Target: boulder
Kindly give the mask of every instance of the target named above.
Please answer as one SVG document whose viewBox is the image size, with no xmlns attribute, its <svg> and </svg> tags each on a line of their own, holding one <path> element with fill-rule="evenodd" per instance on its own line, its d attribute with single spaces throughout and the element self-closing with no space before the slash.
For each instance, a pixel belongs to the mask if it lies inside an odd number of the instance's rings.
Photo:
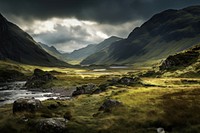
<svg viewBox="0 0 200 133">
<path fill-rule="evenodd" d="M 67 133 L 66 122 L 64 118 L 44 118 L 46 119 L 41 119 L 36 123 L 36 127 L 37 133 Z"/>
<path fill-rule="evenodd" d="M 52 80 L 56 79 L 56 77 L 55 77 L 51 74 L 49 72 L 40 70 L 41 69 L 35 69 L 33 75 L 28 79 L 26 84 L 25 85 L 26 87 L 31 88 L 41 88 L 41 86 Z"/>
<path fill-rule="evenodd" d="M 98 94 L 107 90 L 107 88 L 111 85 L 107 83 L 103 84 L 101 84 L 94 90 L 92 94 Z"/>
<path fill-rule="evenodd" d="M 22 112 L 24 111 L 33 113 L 37 111 L 37 110 L 42 108 L 43 107 L 41 101 L 36 99 L 26 99 L 20 98 L 22 99 L 19 99 L 15 101 L 14 100 L 13 107 L 13 114 L 17 113 L 18 112 Z"/>
<path fill-rule="evenodd" d="M 116 100 L 108 99 L 104 101 L 104 102 L 99 109 L 99 111 L 101 111 L 110 112 L 112 108 L 117 107 L 122 105 L 122 103 Z"/>
<path fill-rule="evenodd" d="M 165 132 L 164 128 L 157 128 L 157 133 L 165 133 Z"/>
<path fill-rule="evenodd" d="M 72 116 L 71 111 L 66 111 L 63 117 L 65 120 L 71 120 L 72 118 Z"/>
<path fill-rule="evenodd" d="M 51 110 L 56 109 L 60 106 L 57 104 L 51 104 L 48 106 L 46 107 Z"/>
<path fill-rule="evenodd" d="M 76 89 L 72 94 L 72 96 L 75 96 L 83 94 L 91 94 L 95 91 L 93 90 L 97 90 L 95 89 L 97 88 L 95 84 L 90 83 L 90 84 L 83 85 L 76 88 Z"/>
<path fill-rule="evenodd" d="M 123 77 L 119 80 L 118 81 L 119 84 L 128 85 L 136 84 L 140 83 L 141 79 L 138 77 L 132 77 L 134 78 L 130 77 Z"/>
</svg>

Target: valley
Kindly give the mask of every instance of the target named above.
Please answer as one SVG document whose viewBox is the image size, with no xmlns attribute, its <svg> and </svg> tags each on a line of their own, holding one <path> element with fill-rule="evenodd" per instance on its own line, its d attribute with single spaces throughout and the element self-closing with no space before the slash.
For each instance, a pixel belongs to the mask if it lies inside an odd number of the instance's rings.
<svg viewBox="0 0 200 133">
<path fill-rule="evenodd" d="M 109 85 L 106 89 L 94 94 L 83 94 L 76 96 L 70 96 L 71 98 L 67 100 L 61 99 L 54 100 L 50 97 L 49 100 L 42 101 L 43 108 L 34 113 L 24 112 L 20 112 L 15 115 L 12 114 L 12 104 L 8 104 L 0 107 L 1 116 L 0 117 L 0 127 L 1 132 L 21 132 L 19 131 L 34 133 L 37 128 L 32 126 L 37 124 L 37 120 L 47 118 L 63 118 L 66 112 L 70 113 L 71 117 L 69 121 L 66 122 L 68 132 L 72 133 L 81 132 L 120 132 L 128 132 L 132 131 L 140 133 L 143 132 L 154 133 L 158 127 L 163 127 L 166 131 L 180 132 L 193 132 L 198 131 L 200 123 L 199 119 L 195 119 L 200 116 L 198 110 L 200 109 L 199 102 L 200 101 L 199 92 L 200 78 L 162 77 L 158 78 L 148 77 L 141 77 L 141 84 L 135 84 L 129 85 L 117 83 L 118 84 Z M 52 68 L 40 67 L 40 69 L 51 71 L 52 69 L 62 73 L 53 75 L 57 77 L 57 79 L 47 83 L 40 89 L 48 89 L 52 87 L 56 87 L 68 90 L 73 86 L 77 86 L 85 84 L 93 84 L 98 85 L 111 82 L 113 78 L 130 77 L 136 76 L 142 72 L 148 71 L 147 68 L 142 70 L 130 68 L 117 69 L 106 71 L 95 72 L 87 69 L 73 68 L 68 69 L 64 68 Z M 113 99 L 121 102 L 122 106 L 113 107 L 108 111 L 99 111 L 100 107 L 106 99 Z"/>
<path fill-rule="evenodd" d="M 120 2 L 116 0 L 113 4 L 103 2 L 97 3 L 99 9 L 103 7 L 111 6 L 115 5 L 114 11 L 114 15 L 109 11 L 100 15 L 95 13 L 93 8 L 95 1 L 81 2 L 78 0 L 67 4 L 72 5 L 78 3 L 83 6 L 72 9 L 68 6 L 69 10 L 64 9 L 66 13 L 70 12 L 67 16 L 58 11 L 63 11 L 62 7 L 67 5 L 60 5 L 57 13 L 52 10 L 48 13 L 44 11 L 39 14 L 29 17 L 30 12 L 20 15 L 6 14 L 9 20 L 0 13 L 0 133 L 200 133 L 200 127 L 200 27 L 200 6 L 198 5 L 174 9 L 156 10 L 150 14 L 139 17 L 137 13 L 142 13 L 144 9 L 139 11 L 140 6 L 133 8 L 139 12 L 132 11 L 134 4 L 141 4 L 126 0 Z M 126 8 L 131 8 L 131 13 L 124 15 L 115 15 L 120 13 L 116 10 L 124 5 L 122 12 Z M 88 3 L 91 7 L 86 10 L 82 11 Z M 54 7 L 53 1 L 49 1 L 47 4 Z M 21 2 L 27 7 L 33 4 Z M 23 29 L 17 26 L 16 22 L 22 25 Z M 80 10 L 81 15 L 73 14 Z M 140 26 L 136 25 L 138 21 L 142 24 Z M 127 5 L 124 1 L 129 1 Z M 10 21 L 15 19 L 15 23 Z M 113 21 L 107 21 L 113 18 Z M 152 3 L 154 0 L 147 2 Z"/>
</svg>

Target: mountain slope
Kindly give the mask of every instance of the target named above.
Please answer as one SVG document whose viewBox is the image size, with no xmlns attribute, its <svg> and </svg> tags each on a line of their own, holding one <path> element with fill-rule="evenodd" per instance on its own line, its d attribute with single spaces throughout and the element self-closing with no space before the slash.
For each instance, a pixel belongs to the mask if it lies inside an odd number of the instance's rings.
<svg viewBox="0 0 200 133">
<path fill-rule="evenodd" d="M 95 50 L 95 44 L 89 44 L 89 45 L 83 48 L 76 50 L 75 50 L 71 53 L 69 53 L 66 57 L 70 59 L 68 60 L 77 60 L 78 61 L 83 59 L 87 57 L 88 55 L 93 54 L 93 53 Z"/>
<path fill-rule="evenodd" d="M 84 48 L 82 48 L 78 50 L 73 51 L 73 52 L 66 56 L 71 60 L 77 60 L 81 61 L 90 55 L 99 51 L 100 51 L 105 48 L 108 47 L 114 42 L 121 40 L 121 38 L 113 36 L 109 38 L 104 40 L 104 41 L 100 43 L 95 45 L 96 44 L 91 44 Z"/>
<path fill-rule="evenodd" d="M 16 61 L 21 63 L 33 65 L 50 66 L 66 66 L 67 64 L 57 59 L 49 54 L 41 48 L 40 47 L 33 39 L 31 36 L 19 28 L 19 27 L 12 23 L 8 21 L 0 14 L 0 59 L 3 60 L 9 59 L 10 60 Z"/>
<path fill-rule="evenodd" d="M 49 46 L 40 42 L 38 44 L 48 53 L 53 56 L 60 60 L 65 61 L 64 57 L 63 59 L 63 54 L 58 51 L 54 46 Z"/>
<path fill-rule="evenodd" d="M 126 39 L 113 43 L 111 46 L 92 55 L 83 60 L 80 64 L 132 64 L 138 62 L 143 62 L 165 58 L 169 55 L 181 51 L 194 45 L 200 41 L 200 6 L 194 6 L 186 8 L 179 10 L 167 10 L 158 14 L 154 15 L 151 19 L 146 22 L 140 27 L 135 28 L 129 35 Z"/>
</svg>

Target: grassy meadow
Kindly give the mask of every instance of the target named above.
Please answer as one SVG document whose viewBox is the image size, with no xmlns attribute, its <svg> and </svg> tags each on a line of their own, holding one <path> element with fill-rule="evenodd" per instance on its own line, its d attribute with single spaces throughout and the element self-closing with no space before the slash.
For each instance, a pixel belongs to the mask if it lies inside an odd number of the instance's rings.
<svg viewBox="0 0 200 133">
<path fill-rule="evenodd" d="M 35 113 L 24 112 L 13 115 L 12 110 L 12 104 L 5 105 L 0 108 L 0 132 L 5 133 L 35 133 L 34 124 L 35 121 L 40 118 L 63 117 L 66 113 L 70 115 L 71 119 L 66 124 L 69 133 L 156 133 L 156 128 L 163 127 L 166 131 L 174 133 L 198 133 L 200 129 L 200 78 L 196 77 L 192 78 L 164 77 L 141 77 L 141 82 L 146 85 L 134 85 L 130 86 L 122 85 L 109 86 L 107 90 L 98 94 L 85 94 L 74 97 L 69 100 L 49 100 L 43 101 L 44 108 Z M 148 68 L 139 68 L 115 69 L 109 69 L 105 71 L 94 72 L 89 68 L 55 68 L 41 67 L 1 62 L 0 69 L 14 69 L 22 72 L 27 75 L 31 75 L 34 69 L 37 68 L 47 71 L 56 71 L 57 73 L 54 72 L 54 76 L 56 76 L 58 80 L 54 80 L 46 84 L 43 88 L 58 87 L 62 87 L 68 89 L 69 87 L 91 83 L 97 84 L 106 83 L 109 79 L 118 78 L 125 76 L 135 76 L 148 70 Z M 122 106 L 112 108 L 110 112 L 99 111 L 100 107 L 106 99 L 114 99 L 122 102 Z M 51 105 L 55 105 L 57 108 L 47 108 Z"/>
</svg>

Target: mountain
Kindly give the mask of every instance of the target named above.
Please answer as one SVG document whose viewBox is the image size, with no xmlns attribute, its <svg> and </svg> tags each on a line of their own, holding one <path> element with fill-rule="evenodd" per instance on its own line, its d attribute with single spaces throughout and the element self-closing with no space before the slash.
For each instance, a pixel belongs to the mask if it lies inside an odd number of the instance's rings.
<svg viewBox="0 0 200 133">
<path fill-rule="evenodd" d="M 182 9 L 178 10 L 174 10 L 170 9 L 155 15 L 146 22 L 139 27 L 135 28 L 129 35 L 127 38 L 117 42 L 115 42 L 105 49 L 102 50 L 89 56 L 80 63 L 83 64 L 132 64 L 140 62 L 141 63 L 148 62 L 165 58 L 169 55 L 181 51 L 190 47 L 194 45 L 200 41 L 200 6 L 193 6 Z"/>
<path fill-rule="evenodd" d="M 83 48 L 76 50 L 75 50 L 71 53 L 70 53 L 65 56 L 69 58 L 69 60 L 70 60 L 74 61 L 73 60 L 81 61 L 88 56 L 94 53 L 95 51 L 95 44 L 89 44 L 89 45 Z"/>
<path fill-rule="evenodd" d="M 65 60 L 62 53 L 61 53 L 53 46 L 49 46 L 40 42 L 37 43 L 46 51 L 46 52 L 60 60 L 65 61 Z"/>
<path fill-rule="evenodd" d="M 90 55 L 100 51 L 105 48 L 108 47 L 114 42 L 121 40 L 123 38 L 115 37 L 117 36 L 113 36 L 109 38 L 104 40 L 104 41 L 98 44 L 91 44 L 86 47 L 82 48 L 78 50 L 76 50 L 71 53 L 67 55 L 67 58 L 69 58 L 69 60 L 74 60 L 81 61 Z"/>
<path fill-rule="evenodd" d="M 39 44 L 36 43 L 32 37 L 21 29 L 16 25 L 8 21 L 0 14 L 0 59 L 3 60 L 11 60 L 22 63 L 27 64 L 33 65 L 50 66 L 65 66 L 69 65 L 65 63 L 66 62 L 61 61 L 54 57 L 49 54 L 40 47 Z"/>
</svg>

